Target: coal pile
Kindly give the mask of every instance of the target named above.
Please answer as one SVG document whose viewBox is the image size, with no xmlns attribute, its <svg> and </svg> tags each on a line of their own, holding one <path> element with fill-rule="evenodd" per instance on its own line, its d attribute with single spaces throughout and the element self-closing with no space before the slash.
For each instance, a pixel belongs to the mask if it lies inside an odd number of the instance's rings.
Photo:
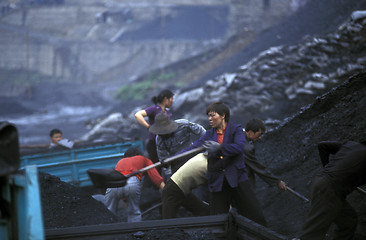
<svg viewBox="0 0 366 240">
<path fill-rule="evenodd" d="M 317 142 L 329 140 L 339 141 L 348 140 L 359 141 L 366 136 L 366 71 L 355 75 L 341 85 L 327 93 L 317 98 L 315 102 L 303 108 L 295 115 L 280 126 L 265 135 L 257 147 L 257 157 L 276 175 L 285 181 L 291 187 L 309 198 L 312 178 L 321 168 L 320 159 L 318 155 Z M 269 188 L 265 183 L 258 181 L 257 196 L 263 204 L 264 211 L 270 223 L 272 229 L 287 236 L 294 236 L 301 228 L 310 206 L 290 194 L 282 192 L 274 188 Z M 355 209 L 358 214 L 359 220 L 356 239 L 366 239 L 366 195 L 354 191 L 348 198 L 349 202 Z"/>
<path fill-rule="evenodd" d="M 62 181 L 57 177 L 43 172 L 39 172 L 39 178 L 42 208 L 44 225 L 45 229 L 56 228 L 62 228 L 80 226 L 103 224 L 114 223 L 120 220 L 112 213 L 100 202 L 96 200 L 86 191 Z"/>
<path fill-rule="evenodd" d="M 62 181 L 57 177 L 43 172 L 39 172 L 39 178 L 41 197 L 43 220 L 45 229 L 54 229 L 105 224 L 121 222 L 127 222 L 126 212 L 121 210 L 115 215 L 108 210 L 104 204 L 94 199 L 89 191 L 71 185 Z M 119 236 L 118 239 L 161 239 L 162 235 L 165 239 L 188 240 L 215 239 L 214 233 L 207 229 L 203 228 L 199 230 L 186 232 L 183 229 L 174 228 L 170 229 L 157 229 L 127 233 Z M 156 196 L 160 196 L 158 190 L 144 186 L 142 193 L 141 206 L 152 200 L 156 200 Z M 161 219 L 160 209 L 158 208 L 143 216 L 143 221 L 150 220 L 156 220 Z M 177 216 L 184 217 L 188 217 L 193 215 L 184 211 L 180 211 Z"/>
</svg>

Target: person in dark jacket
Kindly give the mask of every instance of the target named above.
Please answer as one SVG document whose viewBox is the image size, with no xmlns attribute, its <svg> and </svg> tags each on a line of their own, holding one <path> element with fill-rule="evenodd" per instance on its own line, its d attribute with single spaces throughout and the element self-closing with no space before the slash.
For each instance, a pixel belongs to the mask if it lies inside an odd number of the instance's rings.
<svg viewBox="0 0 366 240">
<path fill-rule="evenodd" d="M 156 140 L 157 152 L 159 159 L 159 161 L 163 163 L 164 160 L 174 155 L 178 152 L 187 147 L 204 135 L 206 130 L 200 125 L 196 123 L 191 122 L 185 119 L 171 120 L 167 114 L 163 113 L 156 114 L 154 125 L 153 123 L 149 129 L 149 132 L 156 135 Z M 177 161 L 166 166 L 162 168 L 162 172 L 165 180 L 169 179 L 173 173 L 183 165 L 185 161 Z"/>
<path fill-rule="evenodd" d="M 255 186 L 255 175 L 258 175 L 260 178 L 271 186 L 276 186 L 282 190 L 287 190 L 287 186 L 285 182 L 281 180 L 265 169 L 267 168 L 258 161 L 255 155 L 255 148 L 254 143 L 260 140 L 262 135 L 266 130 L 265 125 L 262 120 L 253 118 L 246 123 L 245 130 L 245 140 L 246 140 L 244 149 L 245 161 L 248 177 L 251 183 Z"/>
<path fill-rule="evenodd" d="M 342 142 L 328 141 L 318 143 L 319 155 L 324 169 L 314 178 L 312 185 L 312 192 L 311 207 L 307 219 L 303 225 L 301 234 L 299 238 L 302 240 L 318 240 L 325 239 L 326 234 L 331 224 L 335 223 L 336 227 L 334 239 L 352 239 L 357 226 L 357 215 L 355 211 L 347 201 L 346 199 L 349 194 L 358 187 L 366 184 L 366 143 L 364 140 L 362 143 L 351 141 Z"/>
<path fill-rule="evenodd" d="M 199 216 L 207 215 L 206 204 L 193 196 L 191 192 L 198 186 L 207 182 L 205 175 L 207 171 L 207 157 L 202 153 L 197 155 L 184 164 L 172 177 L 167 183 L 162 193 L 163 199 L 163 218 L 175 218 L 180 206 L 184 207 L 196 215 Z M 255 186 L 255 175 L 257 175 L 270 185 L 275 186 L 282 190 L 287 190 L 287 186 L 286 183 L 274 176 L 265 169 L 267 168 L 257 161 L 255 154 L 255 148 L 254 143 L 260 140 L 263 133 L 265 132 L 266 128 L 263 122 L 259 119 L 250 119 L 245 126 L 245 140 L 246 140 L 244 148 L 245 164 L 249 180 Z"/>
<path fill-rule="evenodd" d="M 216 102 L 209 105 L 206 110 L 211 128 L 198 140 L 189 147 L 183 150 L 183 152 L 202 146 L 206 148 L 208 152 L 207 177 L 210 194 L 210 214 L 226 214 L 234 204 L 240 214 L 262 225 L 266 225 L 266 221 L 262 212 L 261 208 L 249 182 L 244 161 L 244 154 L 245 138 L 243 129 L 240 125 L 229 122 L 230 118 L 230 110 L 223 102 Z"/>
</svg>

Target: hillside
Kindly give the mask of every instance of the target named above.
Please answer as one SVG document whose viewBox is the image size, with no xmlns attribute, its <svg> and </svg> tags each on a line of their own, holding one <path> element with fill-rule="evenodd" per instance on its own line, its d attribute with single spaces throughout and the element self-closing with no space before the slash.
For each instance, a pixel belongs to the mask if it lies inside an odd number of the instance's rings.
<svg viewBox="0 0 366 240">
<path fill-rule="evenodd" d="M 265 166 L 269 166 L 273 173 L 285 181 L 291 187 L 305 196 L 310 197 L 310 189 L 311 181 L 316 172 L 321 169 L 321 165 L 316 144 L 321 141 L 331 140 L 338 141 L 348 140 L 359 141 L 365 138 L 366 130 L 366 81 L 366 72 L 364 71 L 353 76 L 341 85 L 316 99 L 313 103 L 304 108 L 284 123 L 266 134 L 257 147 L 257 156 Z M 271 223 L 273 229 L 286 235 L 293 234 L 299 231 L 300 227 L 306 216 L 310 206 L 290 194 L 283 193 L 274 188 L 270 188 L 264 183 L 259 180 L 257 188 L 257 193 L 263 204 L 265 213 Z M 364 239 L 366 235 L 366 206 L 365 195 L 354 191 L 349 198 L 351 205 L 355 207 L 359 217 L 359 224 L 358 229 L 359 239 Z"/>
<path fill-rule="evenodd" d="M 233 118 L 237 121 L 245 122 L 253 116 L 259 117 L 272 124 L 290 116 L 300 108 L 310 103 L 319 95 L 327 91 L 346 80 L 351 75 L 365 68 L 366 20 L 362 17 L 358 18 L 357 12 L 355 12 L 333 32 L 308 36 L 295 44 L 275 46 L 260 53 L 236 71 L 220 75 L 191 90 L 182 91 L 177 95 L 173 108 L 181 117 L 202 123 L 207 120 L 203 110 L 209 104 L 214 101 L 220 100 L 227 103 L 231 108 Z"/>
<path fill-rule="evenodd" d="M 243 64 L 255 57 L 261 52 L 273 46 L 287 45 L 296 43 L 306 36 L 323 35 L 335 31 L 338 26 L 348 19 L 351 13 L 356 10 L 361 10 L 366 8 L 366 1 L 362 0 L 328 0 L 324 1 L 308 0 L 303 7 L 298 9 L 298 11 L 285 18 L 280 22 L 258 35 L 256 39 L 247 47 L 238 52 L 228 59 L 224 61 L 216 68 L 197 80 L 198 84 L 213 78 L 226 72 L 234 72 Z"/>
<path fill-rule="evenodd" d="M 206 83 L 207 81 L 225 73 L 232 72 L 237 72 L 242 65 L 254 58 L 261 52 L 266 50 L 274 46 L 290 45 L 295 44 L 306 37 L 314 35 L 324 35 L 328 33 L 336 31 L 337 27 L 349 18 L 350 15 L 353 11 L 366 8 L 366 1 L 329 0 L 325 1 L 306 1 L 305 5 L 299 8 L 288 16 L 264 31 L 260 32 L 250 27 L 245 28 L 232 37 L 222 46 L 212 49 L 193 57 L 169 65 L 164 68 L 153 71 L 143 75 L 135 81 L 142 82 L 147 81 L 152 76 L 161 74 L 162 71 L 173 76 L 174 81 L 182 81 L 190 83 L 189 85 L 184 87 L 185 90 L 199 87 Z M 168 83 L 173 79 L 169 79 L 161 84 L 161 87 L 172 86 Z"/>
<path fill-rule="evenodd" d="M 244 125 L 246 121 L 254 116 L 263 119 L 270 128 L 274 127 L 293 115 L 301 108 L 315 101 L 316 97 L 342 83 L 354 74 L 365 69 L 366 19 L 362 12 L 356 12 L 344 22 L 333 32 L 323 35 L 309 36 L 295 44 L 272 47 L 262 52 L 235 72 L 224 74 L 206 82 L 200 86 L 192 89 L 177 91 L 172 109 L 175 119 L 184 118 L 207 127 L 207 118 L 204 110 L 210 103 L 220 100 L 228 104 L 231 109 L 231 119 Z M 80 138 L 88 141 L 105 139 L 106 140 L 116 140 L 120 137 L 129 136 L 144 138 L 146 131 L 138 125 L 133 115 L 136 110 L 148 106 L 147 104 L 137 108 L 131 108 L 127 114 L 121 114 L 120 109 L 108 117 L 92 123 L 97 127 Z"/>
</svg>

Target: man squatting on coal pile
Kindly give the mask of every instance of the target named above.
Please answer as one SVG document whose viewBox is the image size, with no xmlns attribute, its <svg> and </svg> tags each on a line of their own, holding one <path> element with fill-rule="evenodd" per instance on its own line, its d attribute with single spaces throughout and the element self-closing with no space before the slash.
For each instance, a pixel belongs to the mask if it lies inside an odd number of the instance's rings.
<svg viewBox="0 0 366 240">
<path fill-rule="evenodd" d="M 321 172 L 317 174 L 312 183 L 312 192 L 311 207 L 307 219 L 303 225 L 300 237 L 294 239 L 309 240 L 320 240 L 325 239 L 326 234 L 331 224 L 335 223 L 337 227 L 335 231 L 335 235 L 334 239 L 353 239 L 354 234 L 357 226 L 357 215 L 355 211 L 347 201 L 346 198 L 350 193 L 358 187 L 366 184 L 366 138 L 361 143 L 352 141 L 338 142 L 331 141 L 319 142 L 318 147 L 319 153 L 323 168 Z"/>
<path fill-rule="evenodd" d="M 125 186 L 116 188 L 107 188 L 105 196 L 105 204 L 110 211 L 116 214 L 117 212 L 119 202 L 124 198 L 127 200 L 127 205 L 128 222 L 139 222 L 142 218 L 139 204 L 140 204 L 141 189 L 142 185 L 141 181 L 143 176 L 143 172 L 139 174 L 128 178 Z M 115 169 L 124 175 L 127 175 L 133 172 L 153 164 L 151 160 L 144 157 L 140 151 L 136 148 L 130 147 L 125 153 L 123 158 L 116 165 Z M 163 179 L 155 168 L 147 170 L 148 175 L 154 184 L 161 189 L 163 189 L 165 185 Z"/>
<path fill-rule="evenodd" d="M 262 121 L 254 119 L 247 123 L 245 135 L 240 125 L 229 123 L 230 111 L 223 103 L 218 102 L 210 105 L 206 111 L 212 128 L 202 137 L 191 146 L 183 150 L 183 152 L 203 145 L 209 151 L 197 155 L 184 164 L 167 182 L 162 194 L 163 208 L 163 218 L 174 218 L 181 204 L 195 214 L 199 215 L 199 209 L 205 207 L 191 192 L 191 190 L 207 181 L 206 173 L 208 177 L 208 182 L 211 194 L 211 201 L 210 210 L 211 214 L 219 214 L 228 212 L 230 204 L 238 209 L 239 213 L 263 225 L 267 225 L 265 219 L 254 193 L 251 188 L 245 169 L 243 151 L 248 155 L 248 167 L 252 181 L 254 182 L 254 173 L 256 173 L 271 185 L 276 185 L 281 189 L 286 190 L 286 184 L 265 171 L 265 167 L 258 162 L 255 157 L 255 150 L 252 143 L 260 139 L 265 127 Z"/>
</svg>

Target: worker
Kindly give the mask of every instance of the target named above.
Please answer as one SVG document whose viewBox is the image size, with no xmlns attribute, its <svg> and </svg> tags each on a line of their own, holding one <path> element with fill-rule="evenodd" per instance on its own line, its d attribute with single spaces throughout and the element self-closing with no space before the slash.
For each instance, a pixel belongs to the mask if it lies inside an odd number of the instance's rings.
<svg viewBox="0 0 366 240">
<path fill-rule="evenodd" d="M 315 177 L 312 184 L 312 192 L 311 207 L 307 218 L 302 227 L 302 231 L 300 237 L 295 239 L 308 240 L 320 240 L 324 239 L 332 223 L 336 224 L 336 227 L 334 239 L 353 239 L 354 234 L 357 226 L 357 215 L 355 211 L 346 199 L 349 194 L 358 187 L 366 184 L 366 141 L 357 142 L 351 141 L 340 142 L 338 141 L 326 141 L 318 143 L 318 147 L 320 158 L 323 168 Z"/>
<path fill-rule="evenodd" d="M 168 89 L 165 89 L 160 92 L 158 96 L 155 96 L 151 99 L 154 105 L 141 110 L 135 113 L 135 117 L 138 123 L 145 128 L 149 129 L 151 125 L 155 122 L 155 117 L 158 113 L 163 112 L 167 114 L 171 118 L 172 114 L 169 109 L 173 103 L 173 98 L 174 94 Z M 147 146 L 146 146 L 149 157 L 154 163 L 158 162 L 158 158 L 156 150 L 156 135 L 149 132 Z M 148 117 L 148 121 L 145 120 L 145 117 Z"/>
<path fill-rule="evenodd" d="M 140 173 L 136 175 L 129 177 L 125 186 L 116 188 L 107 188 L 105 195 L 105 203 L 108 209 L 113 213 L 117 214 L 118 207 L 119 201 L 123 199 L 127 202 L 127 206 L 128 222 L 138 222 L 142 220 L 142 217 L 140 209 L 140 200 L 142 184 L 141 183 L 144 173 Z M 140 150 L 136 148 L 130 147 L 125 153 L 123 158 L 119 160 L 115 168 L 118 171 L 124 175 L 127 175 L 138 170 L 153 164 L 151 160 L 143 156 Z M 163 179 L 155 168 L 152 168 L 147 171 L 148 176 L 154 184 L 162 190 L 165 185 Z"/>
<path fill-rule="evenodd" d="M 287 190 L 287 186 L 285 182 L 279 179 L 266 170 L 266 167 L 259 162 L 258 161 L 255 155 L 255 148 L 254 143 L 261 140 L 261 136 L 266 130 L 265 124 L 259 119 L 253 118 L 246 123 L 245 130 L 245 141 L 246 139 L 244 150 L 245 159 L 245 163 L 247 170 L 248 177 L 252 184 L 255 185 L 255 174 L 259 176 L 263 180 L 267 183 L 272 186 L 276 186 L 282 190 Z"/>
<path fill-rule="evenodd" d="M 191 122 L 185 119 L 171 120 L 167 114 L 163 113 L 156 114 L 154 125 L 153 123 L 149 129 L 149 132 L 156 135 L 157 154 L 160 162 L 164 163 L 164 160 L 174 155 L 178 152 L 191 145 L 202 136 L 203 136 L 206 131 L 202 126 L 196 123 Z M 166 180 L 181 166 L 188 160 L 183 161 L 176 161 L 168 165 L 164 165 L 162 170 L 162 174 L 164 174 L 164 179 Z"/>
<path fill-rule="evenodd" d="M 246 172 L 244 157 L 245 136 L 242 127 L 238 124 L 230 123 L 230 110 L 223 102 L 215 102 L 206 107 L 206 113 L 210 124 L 212 128 L 206 131 L 204 135 L 189 147 L 181 151 L 185 152 L 195 148 L 203 146 L 208 151 L 207 162 L 207 170 L 206 175 L 208 182 L 208 186 L 210 193 L 210 214 L 214 215 L 227 213 L 234 204 L 240 214 L 256 222 L 265 226 L 266 222 L 258 201 L 253 191 Z"/>
<path fill-rule="evenodd" d="M 166 186 L 162 192 L 162 199 L 163 207 L 162 209 L 163 219 L 171 218 L 175 218 L 179 209 L 181 205 L 196 216 L 202 216 L 209 215 L 210 212 L 208 203 L 203 201 L 191 192 L 199 186 L 205 186 L 207 189 L 207 181 L 206 177 L 207 167 L 207 153 L 200 153 L 190 159 L 182 166 L 177 170 L 167 182 Z"/>
</svg>

